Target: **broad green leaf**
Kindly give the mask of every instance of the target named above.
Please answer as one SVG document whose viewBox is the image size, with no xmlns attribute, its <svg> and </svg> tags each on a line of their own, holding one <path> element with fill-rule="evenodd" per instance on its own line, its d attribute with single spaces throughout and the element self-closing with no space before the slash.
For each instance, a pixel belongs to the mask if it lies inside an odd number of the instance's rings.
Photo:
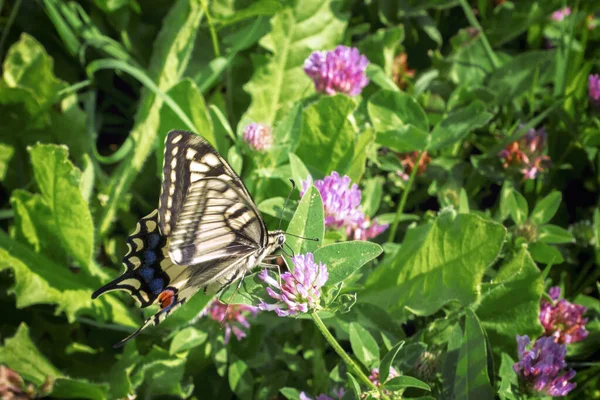
<svg viewBox="0 0 600 400">
<path fill-rule="evenodd" d="M 224 25 L 224 26 L 233 24 L 242 20 L 254 17 L 274 14 L 281 9 L 281 3 L 274 0 L 259 0 L 251 3 L 246 7 L 240 10 L 230 10 L 225 14 L 222 9 L 215 16 L 220 24 Z M 211 5 L 214 10 L 215 7 L 213 1 Z"/>
<path fill-rule="evenodd" d="M 429 150 L 438 150 L 442 148 L 453 144 L 462 140 L 471 132 L 486 125 L 494 115 L 486 111 L 485 103 L 477 100 L 472 103 L 467 107 L 451 111 L 433 130 L 431 133 L 430 143 L 428 147 Z"/>
<path fill-rule="evenodd" d="M 229 365 L 228 379 L 231 390 L 241 399 L 253 399 L 253 394 L 254 378 L 248 365 L 242 359 L 237 359 Z"/>
<path fill-rule="evenodd" d="M 349 337 L 353 353 L 362 363 L 365 367 L 370 368 L 379 363 L 379 348 L 376 341 L 370 333 L 358 323 L 351 323 L 349 327 Z"/>
<path fill-rule="evenodd" d="M 555 247 L 538 241 L 538 242 L 529 243 L 527 244 L 529 252 L 534 261 L 545 264 L 560 264 L 564 262 L 564 258 L 560 251 Z"/>
<path fill-rule="evenodd" d="M 370 63 L 380 66 L 385 71 L 386 75 L 391 76 L 394 59 L 396 55 L 398 46 L 400 46 L 404 38 L 404 27 L 402 25 L 378 30 L 361 41 L 357 46 L 361 53 L 366 56 Z"/>
<path fill-rule="evenodd" d="M 370 119 L 377 133 L 397 130 L 405 126 L 410 124 L 423 131 L 427 132 L 429 129 L 429 122 L 426 114 L 416 99 L 403 92 L 399 92 L 386 90 L 381 90 L 370 98 L 367 106 Z"/>
<path fill-rule="evenodd" d="M 419 315 L 431 315 L 449 301 L 456 300 L 465 305 L 471 304 L 478 299 L 480 281 L 486 268 L 494 262 L 498 256 L 504 240 L 506 231 L 503 226 L 472 214 L 457 214 L 448 212 L 442 214 L 432 222 L 409 230 L 400 249 L 393 259 L 372 272 L 366 284 L 366 292 L 361 296 L 363 300 L 395 309 L 405 307 Z"/>
<path fill-rule="evenodd" d="M 68 378 L 55 367 L 50 362 L 38 349 L 31 339 L 29 333 L 29 328 L 26 324 L 21 323 L 17 331 L 13 337 L 5 339 L 4 344 L 0 349 L 0 364 L 4 364 L 18 373 L 27 381 L 31 382 L 38 387 L 42 385 L 49 379 L 54 381 L 52 392 L 52 397 L 63 398 L 76 398 L 100 400 L 106 399 L 108 394 L 108 385 L 95 384 L 83 380 Z"/>
<path fill-rule="evenodd" d="M 488 376 L 488 367 L 486 341 L 485 333 L 476 316 L 471 310 L 467 309 L 464 330 L 463 342 L 460 349 L 454 385 L 454 395 L 456 399 L 494 399 L 494 394 Z"/>
<path fill-rule="evenodd" d="M 549 222 L 553 218 L 557 211 L 562 199 L 562 195 L 559 191 L 554 191 L 548 195 L 539 201 L 538 201 L 533 210 L 530 218 L 533 223 L 537 225 L 543 224 Z"/>
<path fill-rule="evenodd" d="M 527 201 L 524 196 L 513 188 L 505 192 L 506 204 L 507 209 L 513 220 L 517 224 L 521 224 L 525 223 L 528 217 L 528 206 Z"/>
<path fill-rule="evenodd" d="M 377 133 L 376 142 L 381 145 L 387 147 L 391 150 L 401 153 L 426 149 L 429 137 L 428 133 L 410 124 L 402 127 L 396 130 Z"/>
<path fill-rule="evenodd" d="M 147 74 L 161 91 L 166 92 L 179 81 L 189 61 L 203 12 L 200 2 L 194 0 L 177 0 L 166 16 L 153 47 L 153 52 Z M 136 144 L 133 154 L 124 160 L 115 171 L 102 194 L 108 198 L 107 204 L 103 208 L 99 219 L 98 234 L 98 239 L 102 239 L 110 230 L 118 209 L 123 206 L 123 202 L 130 193 L 130 188 L 137 174 L 143 169 L 143 165 L 153 149 L 157 137 L 160 120 L 160 112 L 164 99 L 147 89 L 142 92 L 140 103 L 140 107 L 134 119 L 134 127 L 130 135 Z"/>
<path fill-rule="evenodd" d="M 405 389 L 410 387 L 415 388 L 431 391 L 431 390 L 428 384 L 416 378 L 408 376 L 399 376 L 389 380 L 389 381 L 384 384 L 385 389 L 392 391 L 396 391 Z"/>
<path fill-rule="evenodd" d="M 467 84 L 472 85 L 479 84 L 483 84 L 485 78 L 493 69 L 493 67 L 480 37 L 471 37 L 466 30 L 462 30 L 456 37 L 451 40 L 452 43 L 459 41 L 460 43 L 455 45 L 456 49 L 450 58 L 452 65 L 448 72 L 449 78 L 456 84 Z"/>
<path fill-rule="evenodd" d="M 347 375 L 352 389 L 357 399 L 361 398 L 362 391 L 358 382 L 354 376 L 350 373 L 348 371 Z"/>
<path fill-rule="evenodd" d="M 58 100 L 60 91 L 66 87 L 66 83 L 56 78 L 53 71 L 53 60 L 41 45 L 30 35 L 23 33 L 19 41 L 9 48 L 3 63 L 3 77 L 6 87 L 0 87 L 0 94 L 7 90 L 24 91 L 35 100 L 27 105 L 28 110 L 34 115 L 48 108 Z"/>
<path fill-rule="evenodd" d="M 518 381 L 517 376 L 513 368 L 515 361 L 508 354 L 503 352 L 501 355 L 501 361 L 499 370 L 498 374 L 500 379 L 500 386 L 498 391 L 498 395 L 500 396 L 501 400 L 517 400 L 517 397 L 513 393 L 513 387 L 516 388 L 518 387 Z"/>
<path fill-rule="evenodd" d="M 201 345 L 207 340 L 208 334 L 193 327 L 188 327 L 178 332 L 172 340 L 170 345 L 169 352 L 172 355 L 184 351 L 188 350 Z"/>
<path fill-rule="evenodd" d="M 216 136 L 213 131 L 212 121 L 204 100 L 196 84 L 190 78 L 185 78 L 173 86 L 166 92 L 179 106 L 190 119 L 195 128 L 194 133 L 198 134 L 208 141 L 212 146 L 218 149 L 224 149 L 226 138 L 223 136 Z M 172 130 L 188 130 L 187 126 L 175 112 L 163 102 L 159 116 L 160 123 L 158 129 L 156 151 L 158 175 L 161 176 L 162 172 L 164 153 L 164 143 L 168 132 Z"/>
<path fill-rule="evenodd" d="M 292 177 L 295 183 L 299 190 L 303 190 L 302 184 L 311 176 L 309 171 L 303 161 L 299 157 L 292 153 L 290 153 L 289 156 L 290 165 L 292 173 Z"/>
<path fill-rule="evenodd" d="M 446 341 L 446 355 L 442 369 L 442 376 L 444 383 L 443 392 L 446 398 L 453 398 L 456 378 L 457 369 L 460 351 L 463 344 L 463 333 L 460 324 L 455 324 L 449 328 L 449 333 Z"/>
<path fill-rule="evenodd" d="M 301 239 L 296 237 L 288 236 L 286 241 L 295 254 L 304 254 L 308 252 L 314 252 L 323 243 L 324 229 L 324 210 L 321 197 L 317 189 L 312 184 L 301 200 L 287 229 L 286 232 L 311 239 Z M 314 238 L 319 239 L 317 241 L 310 240 Z"/>
<path fill-rule="evenodd" d="M 499 104 L 508 104 L 515 99 L 531 90 L 533 84 L 542 85 L 551 80 L 554 73 L 554 64 L 555 52 L 546 50 L 538 50 L 519 54 L 492 73 L 489 79 L 489 86 L 496 94 L 496 98 Z"/>
<path fill-rule="evenodd" d="M 376 136 L 374 129 L 366 129 L 361 133 L 359 134 L 354 146 L 354 156 L 345 174 L 349 176 L 352 182 L 359 183 L 365 171 L 367 158 L 368 158 L 368 147 L 375 142 Z"/>
<path fill-rule="evenodd" d="M 346 24 L 337 10 L 338 4 L 334 1 L 307 0 L 298 3 L 292 8 L 285 8 L 277 13 L 271 20 L 272 31 L 260 40 L 260 45 L 272 54 L 265 56 L 256 56 L 252 59 L 255 66 L 253 77 L 243 88 L 252 96 L 252 102 L 243 119 L 273 125 L 279 113 L 290 108 L 292 103 L 314 92 L 312 80 L 304 73 L 302 68 L 304 61 L 313 51 L 331 49 L 341 41 Z"/>
<path fill-rule="evenodd" d="M 89 271 L 83 270 L 78 275 L 63 265 L 59 265 L 40 254 L 33 252 L 31 248 L 9 238 L 7 234 L 0 230 L 0 270 L 13 269 L 15 285 L 8 291 L 16 296 L 16 305 L 18 309 L 37 304 L 57 304 L 56 314 L 64 312 L 69 322 L 75 322 L 77 315 L 90 315 L 102 320 L 111 320 L 119 324 L 134 327 L 139 326 L 139 321 L 133 317 L 130 311 L 112 295 L 104 296 L 92 303 L 91 295 L 93 291 L 101 285 L 98 279 L 89 275 Z"/>
<path fill-rule="evenodd" d="M 539 227 L 538 228 L 538 240 L 543 243 L 550 244 L 575 243 L 575 240 L 571 233 L 567 230 L 558 226 L 554 225 L 544 225 Z"/>
<path fill-rule="evenodd" d="M 382 359 L 379 368 L 379 372 L 380 382 L 386 382 L 389 375 L 390 369 L 396 356 L 405 343 L 406 342 L 402 341 L 395 345 Z"/>
<path fill-rule="evenodd" d="M 390 77 L 386 75 L 385 71 L 380 66 L 373 64 L 368 64 L 366 72 L 367 78 L 374 84 L 378 86 L 382 89 L 388 90 L 395 91 L 399 92 L 400 90 L 394 81 Z"/>
<path fill-rule="evenodd" d="M 143 389 L 154 396 L 176 396 L 182 398 L 186 398 L 191 395 L 193 389 L 193 385 L 183 385 L 185 373 L 186 358 L 182 356 L 173 357 L 167 351 L 155 345 L 143 358 L 135 369 L 131 377 L 134 388 L 142 385 Z"/>
<path fill-rule="evenodd" d="M 481 300 L 475 309 L 482 325 L 485 329 L 495 352 L 501 351 L 515 354 L 516 347 L 515 338 L 517 334 L 538 337 L 542 331 L 539 319 L 539 307 L 544 285 L 540 272 L 526 250 L 523 249 L 501 267 L 497 274 L 491 282 L 481 284 Z"/>
<path fill-rule="evenodd" d="M 239 148 L 236 146 L 231 146 L 227 154 L 227 160 L 235 172 L 239 175 L 241 174 L 243 166 L 243 158 Z"/>
<path fill-rule="evenodd" d="M 362 193 L 362 197 L 361 207 L 363 212 L 369 217 L 373 217 L 379 208 L 383 194 L 383 188 L 384 180 L 382 176 L 378 176 L 373 178 L 366 180 L 364 184 L 364 189 Z"/>
<path fill-rule="evenodd" d="M 45 145 L 39 144 L 29 149 L 36 181 L 45 203 L 51 212 L 53 220 L 52 226 L 56 229 L 55 233 L 60 239 L 61 246 L 85 269 L 90 265 L 93 249 L 93 225 L 91 215 L 88 206 L 79 189 L 81 173 L 69 160 L 67 146 Z"/>
<path fill-rule="evenodd" d="M 299 400 L 301 392 L 298 390 L 294 388 L 289 387 L 286 387 L 279 389 L 279 391 L 286 399 L 291 400 Z"/>
<path fill-rule="evenodd" d="M 354 155 L 354 145 L 356 137 L 353 127 L 348 117 L 356 107 L 356 103 L 350 98 L 344 95 L 321 97 L 317 102 L 307 107 L 303 113 L 303 119 L 302 130 L 295 154 L 302 159 L 309 169 L 319 171 L 322 175 L 326 175 L 333 171 L 344 174 L 349 166 Z"/>
<path fill-rule="evenodd" d="M 377 244 L 366 241 L 347 241 L 349 242 L 335 243 L 317 249 L 314 253 L 315 261 L 326 263 L 329 274 L 327 285 L 334 285 L 346 279 L 365 264 L 374 259 L 382 253 L 382 248 Z"/>
</svg>

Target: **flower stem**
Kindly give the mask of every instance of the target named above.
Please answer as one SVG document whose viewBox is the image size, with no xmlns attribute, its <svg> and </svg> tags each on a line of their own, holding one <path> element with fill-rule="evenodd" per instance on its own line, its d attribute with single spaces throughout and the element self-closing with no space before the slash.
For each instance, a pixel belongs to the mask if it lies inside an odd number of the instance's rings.
<svg viewBox="0 0 600 400">
<path fill-rule="evenodd" d="M 317 326 L 325 338 L 334 349 L 338 355 L 342 358 L 349 368 L 353 371 L 356 376 L 372 390 L 378 391 L 378 389 L 368 378 L 362 371 L 360 368 L 344 350 L 341 346 L 329 331 L 323 322 L 314 310 L 310 315 Z"/>
<path fill-rule="evenodd" d="M 209 12 L 208 3 L 207 5 L 207 0 L 201 0 L 201 4 L 205 14 L 208 23 L 214 52 L 216 58 L 221 56 L 217 34 L 214 26 L 212 18 Z"/>
<path fill-rule="evenodd" d="M 500 63 L 497 58 L 490 44 L 485 35 L 482 27 L 479 23 L 467 1 L 468 0 L 459 0 L 464 12 L 467 19 L 473 28 L 476 28 L 478 31 L 480 36 L 481 42 L 488 57 L 494 69 L 498 69 L 500 67 Z"/>
<path fill-rule="evenodd" d="M 394 221 L 389 234 L 388 241 L 392 243 L 396 234 L 397 228 L 407 200 L 408 194 L 410 192 L 412 185 L 417 173 L 420 162 L 426 150 L 422 150 L 419 154 L 412 170 L 410 176 L 403 193 L 395 215 Z"/>
</svg>

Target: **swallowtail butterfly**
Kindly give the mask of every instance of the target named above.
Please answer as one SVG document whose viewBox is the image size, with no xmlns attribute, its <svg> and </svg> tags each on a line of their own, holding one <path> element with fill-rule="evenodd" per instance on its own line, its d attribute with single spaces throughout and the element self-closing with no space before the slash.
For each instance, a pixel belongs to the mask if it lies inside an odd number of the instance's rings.
<svg viewBox="0 0 600 400">
<path fill-rule="evenodd" d="M 216 293 L 243 276 L 265 258 L 283 245 L 285 241 L 285 233 L 280 230 L 269 232 L 258 209 L 242 181 L 230 166 L 207 141 L 193 133 L 181 131 L 170 131 L 166 137 L 162 185 L 158 208 L 138 222 L 136 229 L 126 240 L 129 250 L 122 260 L 126 269 L 124 273 L 92 294 L 93 299 L 111 290 L 125 290 L 140 302 L 142 309 L 156 303 L 161 309 L 146 321 L 138 330 L 114 346 L 119 347 L 150 325 L 158 325 L 175 309 L 200 290 L 210 293 Z"/>
</svg>

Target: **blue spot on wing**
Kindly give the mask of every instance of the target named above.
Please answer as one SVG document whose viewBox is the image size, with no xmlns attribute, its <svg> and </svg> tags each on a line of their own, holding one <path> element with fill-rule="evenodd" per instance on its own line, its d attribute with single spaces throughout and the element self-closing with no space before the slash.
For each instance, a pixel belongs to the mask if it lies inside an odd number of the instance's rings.
<svg viewBox="0 0 600 400">
<path fill-rule="evenodd" d="M 139 275 L 147 282 L 151 281 L 154 276 L 154 270 L 151 268 L 147 267 L 143 267 L 138 270 L 139 271 Z"/>
<path fill-rule="evenodd" d="M 162 292 L 164 285 L 164 280 L 161 278 L 156 278 L 149 282 L 150 291 L 151 290 L 153 294 L 157 295 L 161 292 Z"/>
<path fill-rule="evenodd" d="M 160 235 L 157 233 L 153 233 L 148 235 L 148 247 L 151 249 L 153 249 L 157 247 L 160 241 Z"/>
<path fill-rule="evenodd" d="M 157 258 L 156 254 L 154 251 L 148 250 L 144 252 L 144 264 L 147 265 L 151 265 L 155 263 Z"/>
</svg>

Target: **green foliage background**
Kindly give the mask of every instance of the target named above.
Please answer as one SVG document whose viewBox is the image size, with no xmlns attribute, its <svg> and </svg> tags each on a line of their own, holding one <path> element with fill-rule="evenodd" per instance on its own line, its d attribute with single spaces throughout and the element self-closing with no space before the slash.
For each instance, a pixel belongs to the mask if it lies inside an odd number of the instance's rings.
<svg viewBox="0 0 600 400">
<path fill-rule="evenodd" d="M 117 351 L 110 347 L 139 326 L 145 316 L 126 295 L 113 294 L 91 301 L 93 291 L 120 273 L 126 238 L 140 218 L 157 207 L 165 136 L 170 129 L 192 130 L 207 138 L 242 177 L 270 228 L 276 228 L 292 177 L 298 184 L 309 175 L 318 180 L 336 170 L 362 188 L 362 211 L 391 227 L 374 242 L 348 242 L 345 231 L 324 230 L 322 199 L 313 187 L 300 202 L 296 191 L 282 221 L 288 232 L 322 239 L 321 243 L 288 238 L 295 252 L 312 252 L 331 269 L 323 297 L 327 309 L 320 314 L 329 330 L 366 373 L 379 366 L 384 381 L 390 365 L 402 374 L 384 385 L 390 396 L 451 399 L 522 398 L 512 367 L 517 355 L 515 335 L 541 336 L 538 304 L 549 286 L 560 285 L 566 297 L 589 308 L 588 339 L 569 346 L 568 362 L 577 369 L 577 387 L 570 398 L 599 398 L 600 303 L 598 299 L 600 211 L 598 207 L 600 126 L 599 113 L 588 99 L 588 75 L 599 71 L 600 28 L 589 28 L 600 2 L 451 0 L 361 1 L 48 0 L 0 1 L 2 77 L 0 81 L 0 298 L 2 309 L 0 362 L 18 373 L 39 397 L 100 399 L 139 398 L 298 399 L 302 390 L 312 397 L 344 387 L 348 399 L 367 389 L 356 380 L 308 318 L 280 318 L 264 312 L 252 320 L 248 338 L 225 345 L 219 324 L 197 316 L 212 298 L 199 294 L 165 321 Z M 371 62 L 366 72 L 371 82 L 358 97 L 319 95 L 301 66 L 312 51 L 329 50 L 340 44 L 357 47 Z M 535 127 L 545 126 L 552 167 L 532 181 L 503 168 L 496 154 Z M 255 121 L 273 126 L 274 148 L 264 154 L 253 153 L 241 139 L 244 127 Z M 407 183 L 396 174 L 404 169 L 396 154 L 426 151 L 432 160 L 424 174 L 414 172 Z M 253 305 L 266 296 L 262 282 L 251 275 L 233 301 Z M 398 80 L 399 55 L 404 53 L 417 75 Z M 562 22 L 551 21 L 550 13 L 569 4 L 574 12 Z M 434 356 L 428 376 L 419 365 L 425 351 Z M 221 298 L 231 299 L 232 287 Z"/>
</svg>

